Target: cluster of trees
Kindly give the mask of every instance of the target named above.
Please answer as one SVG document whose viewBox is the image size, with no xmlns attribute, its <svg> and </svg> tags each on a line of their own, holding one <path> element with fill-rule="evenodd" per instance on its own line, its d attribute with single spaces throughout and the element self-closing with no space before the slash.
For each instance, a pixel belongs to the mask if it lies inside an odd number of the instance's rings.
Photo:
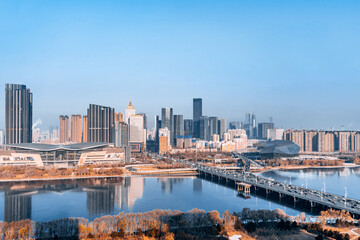
<svg viewBox="0 0 360 240">
<path fill-rule="evenodd" d="M 213 236 L 217 235 L 224 230 L 224 223 L 235 222 L 233 215 L 224 212 L 222 219 L 217 211 L 206 212 L 202 210 L 194 209 L 185 213 L 179 211 L 161 210 L 156 209 L 150 212 L 140 213 L 120 213 L 114 216 L 103 216 L 92 221 L 82 218 L 70 218 L 55 220 L 47 222 L 34 222 L 27 220 L 16 222 L 0 224 L 0 239 L 16 239 L 21 238 L 52 239 L 57 237 L 68 238 L 75 237 L 80 239 L 93 238 L 97 239 L 116 238 L 128 238 L 146 236 L 158 239 L 170 240 L 175 238 L 180 239 L 190 239 L 195 236 L 204 235 Z"/>
<path fill-rule="evenodd" d="M 275 167 L 300 166 L 342 166 L 344 162 L 344 160 L 327 160 L 323 159 L 315 160 L 303 160 L 291 159 L 287 160 L 275 159 L 270 159 L 264 161 L 267 166 Z"/>
<path fill-rule="evenodd" d="M 81 176 L 104 175 L 123 175 L 124 171 L 122 166 L 114 165 L 85 165 L 71 168 L 62 168 L 46 167 L 24 166 L 10 166 L 0 167 L 0 177 L 5 179 L 20 178 L 30 178 L 53 177 Z"/>
<path fill-rule="evenodd" d="M 23 220 L 15 222 L 8 223 L 6 222 L 0 222 L 0 239 L 8 240 L 19 239 L 28 239 L 32 237 L 33 233 L 33 225 L 34 225 L 32 221 L 27 219 L 28 220 Z"/>
<path fill-rule="evenodd" d="M 319 234 L 316 239 L 318 240 L 322 240 L 323 238 L 323 236 L 331 238 L 338 240 L 349 240 L 350 238 L 349 234 L 343 234 L 338 231 L 335 231 L 324 229 L 324 225 L 321 223 L 313 223 L 311 224 L 307 224 L 305 228 L 307 231 Z"/>
<path fill-rule="evenodd" d="M 70 218 L 55 220 L 47 222 L 34 222 L 27 220 L 12 223 L 0 222 L 0 239 L 25 239 L 34 238 L 39 239 L 68 238 L 91 239 L 132 239 L 147 237 L 164 240 L 181 239 L 208 239 L 218 235 L 228 236 L 236 231 L 241 233 L 244 236 L 250 235 L 255 237 L 266 238 L 274 236 L 294 234 L 298 233 L 301 226 L 311 232 L 319 234 L 319 240 L 323 236 L 329 237 L 341 240 L 349 239 L 349 235 L 324 229 L 324 223 L 300 224 L 295 221 L 291 221 L 289 217 L 281 210 L 251 210 L 245 207 L 241 212 L 233 213 L 226 211 L 221 215 L 216 211 L 206 212 L 202 210 L 196 209 L 186 212 L 166 210 L 154 210 L 150 212 L 138 213 L 122 213 L 112 216 L 109 215 L 97 218 L 92 221 L 82 218 Z M 325 217 L 339 217 L 339 219 L 348 219 L 348 214 L 344 212 L 330 210 L 321 214 Z"/>
</svg>

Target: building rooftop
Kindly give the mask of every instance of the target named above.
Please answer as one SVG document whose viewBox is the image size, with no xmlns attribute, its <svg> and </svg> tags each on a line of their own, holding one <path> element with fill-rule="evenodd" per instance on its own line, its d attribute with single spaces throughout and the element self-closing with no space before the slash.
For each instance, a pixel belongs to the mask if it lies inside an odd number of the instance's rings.
<svg viewBox="0 0 360 240">
<path fill-rule="evenodd" d="M 90 143 L 86 143 L 63 144 L 52 144 L 32 143 L 11 144 L 6 145 L 7 147 L 21 149 L 27 150 L 44 151 L 49 151 L 64 150 L 75 151 L 91 149 L 101 147 L 106 147 L 110 145 L 109 143 L 97 142 L 99 143 Z"/>
</svg>

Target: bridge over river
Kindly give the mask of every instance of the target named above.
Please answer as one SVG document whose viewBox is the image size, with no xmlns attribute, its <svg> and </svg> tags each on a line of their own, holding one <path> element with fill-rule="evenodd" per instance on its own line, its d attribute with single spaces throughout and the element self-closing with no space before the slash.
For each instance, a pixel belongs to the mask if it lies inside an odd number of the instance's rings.
<svg viewBox="0 0 360 240">
<path fill-rule="evenodd" d="M 212 180 L 225 181 L 226 183 L 233 182 L 235 186 L 242 184 L 247 185 L 256 191 L 261 189 L 265 191 L 267 195 L 271 193 L 276 193 L 280 199 L 285 198 L 290 199 L 295 203 L 302 204 L 303 207 L 309 206 L 311 208 L 318 206 L 329 208 L 331 209 L 344 210 L 350 213 L 355 217 L 360 218 L 360 200 L 349 198 L 339 195 L 325 192 L 325 190 L 320 191 L 280 182 L 271 179 L 258 176 L 250 172 L 243 171 L 239 172 L 228 171 L 228 170 L 196 163 L 192 163 L 182 160 L 176 160 L 177 162 L 185 164 L 190 164 L 191 167 L 196 168 L 201 175 L 210 177 Z M 245 192 L 246 188 L 240 188 Z"/>
</svg>

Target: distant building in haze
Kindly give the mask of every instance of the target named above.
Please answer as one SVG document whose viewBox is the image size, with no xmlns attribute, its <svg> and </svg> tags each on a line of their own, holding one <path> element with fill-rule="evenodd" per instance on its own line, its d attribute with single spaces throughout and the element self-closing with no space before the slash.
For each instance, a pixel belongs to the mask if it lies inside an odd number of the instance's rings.
<svg viewBox="0 0 360 240">
<path fill-rule="evenodd" d="M 28 143 L 32 143 L 32 113 L 33 97 L 30 89 L 26 88 L 26 85 L 14 84 L 5 84 L 5 144 Z"/>
<path fill-rule="evenodd" d="M 274 129 L 274 123 L 270 123 L 264 122 L 263 123 L 259 123 L 258 126 L 258 138 L 263 139 L 267 139 L 268 137 L 268 129 Z"/>
<path fill-rule="evenodd" d="M 242 126 L 241 122 L 230 122 L 229 125 L 229 129 L 238 129 L 242 128 Z"/>
</svg>

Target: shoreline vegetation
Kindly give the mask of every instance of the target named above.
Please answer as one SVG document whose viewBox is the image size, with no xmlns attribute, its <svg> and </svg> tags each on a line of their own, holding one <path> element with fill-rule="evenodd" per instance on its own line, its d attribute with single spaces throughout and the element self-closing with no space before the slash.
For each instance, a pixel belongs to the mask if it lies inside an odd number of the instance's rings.
<svg viewBox="0 0 360 240">
<path fill-rule="evenodd" d="M 323 211 L 319 217 L 306 218 L 304 212 L 299 216 L 288 216 L 281 210 L 252 210 L 245 208 L 240 212 L 231 213 L 227 211 L 221 214 L 216 211 L 206 211 L 198 209 L 193 209 L 186 212 L 156 209 L 150 212 L 136 213 L 120 213 L 116 215 L 108 215 L 97 218 L 92 221 L 82 218 L 66 218 L 43 222 L 32 221 L 28 219 L 15 222 L 0 222 L 0 238 L 5 240 L 14 239 L 138 239 L 182 240 L 189 239 L 228 239 L 233 236 L 241 236 L 243 240 L 258 239 L 324 239 L 322 237 L 330 237 L 335 239 L 344 240 L 357 237 L 353 229 L 359 225 L 347 212 L 332 210 Z"/>
</svg>

